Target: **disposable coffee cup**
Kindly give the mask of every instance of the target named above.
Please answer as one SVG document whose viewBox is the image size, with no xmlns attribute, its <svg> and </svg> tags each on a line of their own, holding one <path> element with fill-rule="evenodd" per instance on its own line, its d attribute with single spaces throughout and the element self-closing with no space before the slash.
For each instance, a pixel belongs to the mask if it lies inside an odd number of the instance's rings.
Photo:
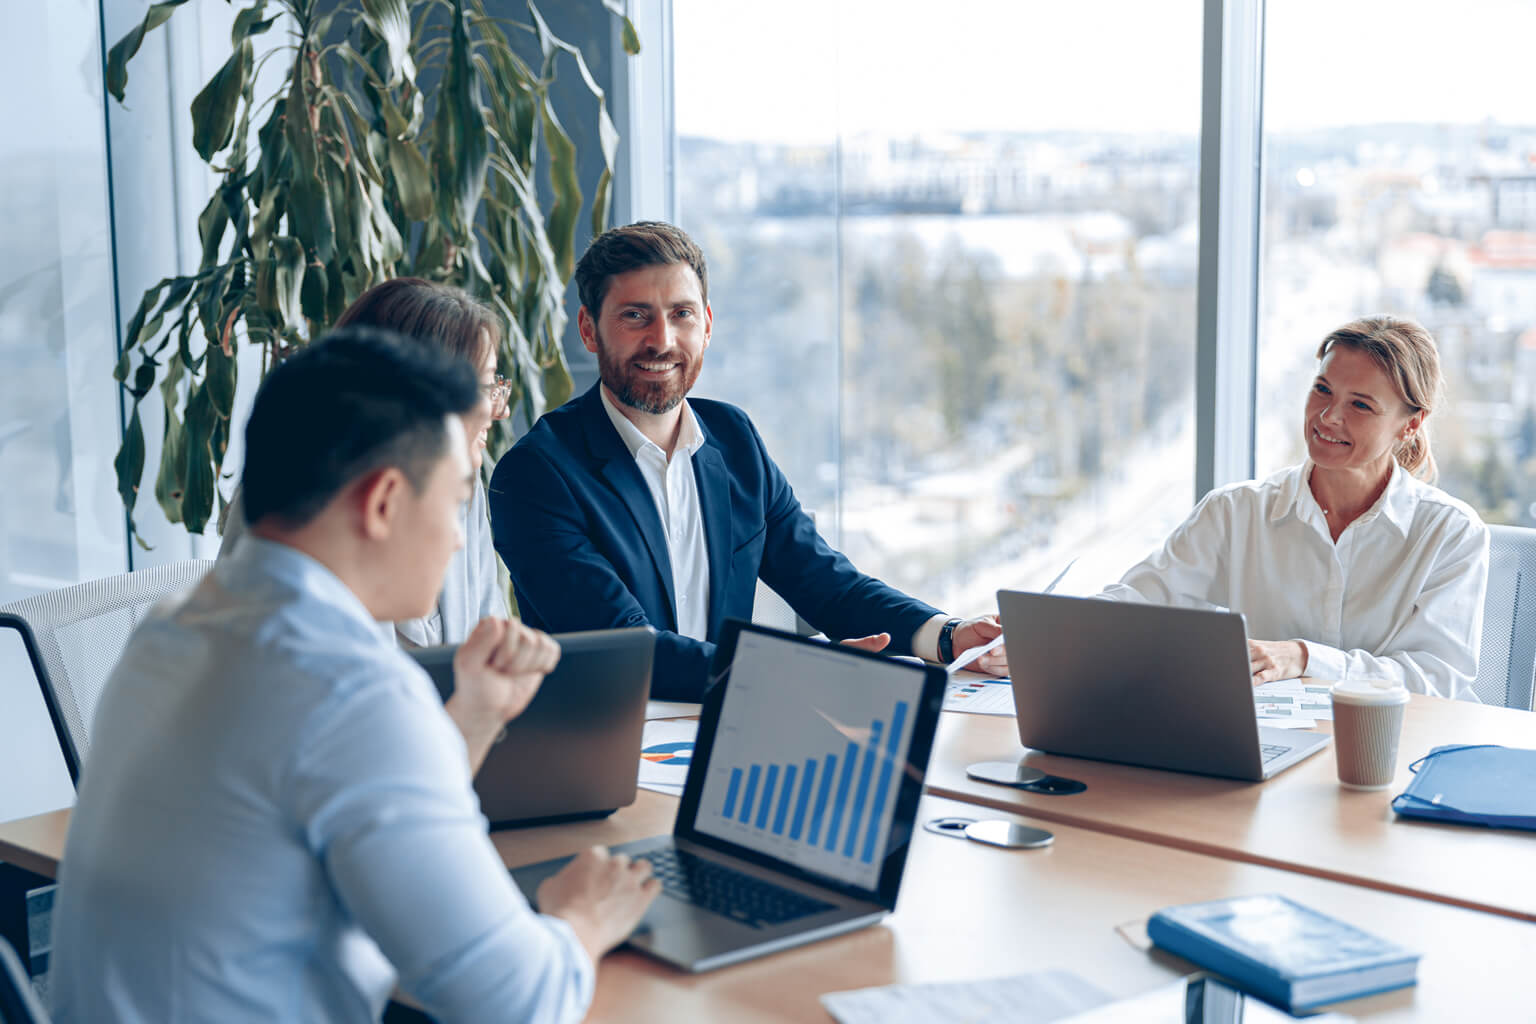
<svg viewBox="0 0 1536 1024">
<path fill-rule="evenodd" d="M 1381 790 L 1391 786 L 1395 772 L 1403 716 L 1409 697 L 1407 690 L 1399 684 L 1389 680 L 1356 680 L 1336 683 L 1331 689 L 1334 743 L 1339 781 L 1346 788 L 1364 790 Z"/>
</svg>

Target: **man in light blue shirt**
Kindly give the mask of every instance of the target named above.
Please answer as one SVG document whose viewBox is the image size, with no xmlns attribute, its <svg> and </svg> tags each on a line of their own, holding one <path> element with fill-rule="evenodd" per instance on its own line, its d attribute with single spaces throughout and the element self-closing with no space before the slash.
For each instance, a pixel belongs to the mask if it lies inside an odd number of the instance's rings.
<svg viewBox="0 0 1536 1024">
<path fill-rule="evenodd" d="M 52 988 L 60 1021 L 376 1021 L 396 983 L 441 1021 L 561 1021 L 583 1016 L 592 995 L 595 960 L 629 933 L 657 891 L 645 863 L 589 849 L 540 891 L 537 915 L 512 884 L 486 833 L 470 779 L 501 728 L 527 705 L 559 651 L 546 635 L 506 620 L 482 620 L 455 659 L 456 691 L 445 712 L 427 675 L 379 633 L 377 622 L 419 617 L 435 603 L 447 560 L 462 541 L 459 510 L 473 486 L 460 414 L 480 398 L 471 370 L 387 333 L 350 327 L 297 354 L 268 375 L 251 414 L 242 484 L 252 532 L 192 593 L 155 613 L 133 636 L 103 695 L 60 875 Z"/>
</svg>

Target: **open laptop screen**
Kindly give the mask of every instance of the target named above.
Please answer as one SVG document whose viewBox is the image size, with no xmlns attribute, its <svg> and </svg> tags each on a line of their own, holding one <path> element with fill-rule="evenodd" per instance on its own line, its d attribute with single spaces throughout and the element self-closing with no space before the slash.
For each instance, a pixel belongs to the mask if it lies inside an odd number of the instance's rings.
<svg viewBox="0 0 1536 1024">
<path fill-rule="evenodd" d="M 724 698 L 707 702 L 698 751 L 704 771 L 694 802 L 685 799 L 681 821 L 691 812 L 694 837 L 709 836 L 818 878 L 868 893 L 878 890 L 892 850 L 905 851 L 942 694 L 942 673 L 924 667 L 742 625 L 730 638 L 735 641 Z"/>
<path fill-rule="evenodd" d="M 0 821 L 8 821 L 69 807 L 75 803 L 75 782 L 64 750 L 56 715 L 50 707 L 39 674 L 40 670 L 20 620 L 5 615 L 0 618 L 0 778 L 6 781 L 0 788 Z"/>
</svg>

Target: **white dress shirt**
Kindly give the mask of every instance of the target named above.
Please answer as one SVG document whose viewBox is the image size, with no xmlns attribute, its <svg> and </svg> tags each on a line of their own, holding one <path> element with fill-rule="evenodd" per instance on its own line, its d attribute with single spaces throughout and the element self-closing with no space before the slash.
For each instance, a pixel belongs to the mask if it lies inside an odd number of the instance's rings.
<svg viewBox="0 0 1536 1024">
<path fill-rule="evenodd" d="M 532 912 L 495 852 L 473 791 L 465 747 L 424 671 L 379 631 L 358 598 L 324 566 L 292 548 L 247 535 L 187 598 L 157 610 L 135 631 L 105 689 L 60 871 L 50 986 L 59 1022 L 376 1022 L 395 980 L 439 1021 L 567 1021 L 584 1014 L 593 991 L 594 965 L 565 922 Z"/>
<path fill-rule="evenodd" d="M 599 388 L 604 409 L 635 461 L 656 506 L 668 547 L 676 605 L 677 634 L 702 641 L 707 639 L 710 590 L 708 554 L 692 457 L 704 442 L 704 436 L 686 400 L 681 403 L 682 423 L 672 459 L 622 414 L 609 397 L 606 388 Z"/>
<path fill-rule="evenodd" d="M 1304 640 L 1308 653 L 1306 674 L 1324 679 L 1387 678 L 1403 683 L 1410 691 L 1472 701 L 1489 563 L 1489 532 L 1476 513 L 1464 503 L 1396 467 L 1382 497 L 1332 541 L 1325 516 L 1309 488 L 1310 461 L 1262 480 L 1235 484 L 1210 492 L 1156 554 L 1136 566 L 1100 596 L 1182 606 L 1224 608 L 1243 613 L 1251 640 Z"/>
</svg>

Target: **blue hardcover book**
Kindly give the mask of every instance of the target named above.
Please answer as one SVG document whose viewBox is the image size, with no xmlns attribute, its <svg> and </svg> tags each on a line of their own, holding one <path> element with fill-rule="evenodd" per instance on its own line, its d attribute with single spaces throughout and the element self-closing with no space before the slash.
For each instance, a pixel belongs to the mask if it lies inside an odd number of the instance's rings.
<svg viewBox="0 0 1536 1024">
<path fill-rule="evenodd" d="M 1148 935 L 1155 944 L 1227 978 L 1243 988 L 1294 1011 L 1414 984 L 1419 954 L 1278 895 L 1261 895 L 1164 908 L 1148 921 Z"/>
<path fill-rule="evenodd" d="M 1536 830 L 1536 750 L 1489 745 L 1438 746 L 1410 767 L 1415 774 L 1404 792 L 1393 800 L 1392 806 L 1398 815 L 1487 826 Z"/>
</svg>

